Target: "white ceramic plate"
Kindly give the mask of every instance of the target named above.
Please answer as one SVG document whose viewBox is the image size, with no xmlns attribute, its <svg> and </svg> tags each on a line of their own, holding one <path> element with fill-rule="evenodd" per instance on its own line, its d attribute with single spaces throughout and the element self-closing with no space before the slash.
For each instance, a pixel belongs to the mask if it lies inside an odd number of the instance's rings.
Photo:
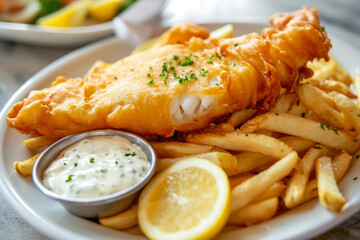
<svg viewBox="0 0 360 240">
<path fill-rule="evenodd" d="M 114 61 L 129 54 L 132 50 L 129 45 L 114 38 L 110 38 L 73 52 L 61 58 L 48 66 L 27 81 L 15 94 L 4 108 L 0 116 L 0 184 L 4 197 L 19 214 L 23 218 L 41 233 L 51 238 L 74 239 L 143 239 L 140 237 L 109 229 L 91 221 L 74 216 L 67 212 L 60 204 L 45 197 L 36 189 L 30 177 L 21 177 L 13 170 L 13 163 L 29 158 L 32 154 L 21 142 L 29 136 L 21 135 L 15 130 L 8 127 L 5 121 L 6 114 L 10 109 L 12 105 L 27 96 L 30 90 L 46 87 L 59 75 L 70 77 L 82 76 L 87 71 L 94 61 L 100 59 L 110 62 Z M 341 213 L 333 213 L 325 209 L 315 200 L 307 203 L 270 221 L 250 227 L 221 235 L 221 239 L 303 239 L 315 236 L 333 227 L 346 219 L 360 209 L 360 182 L 352 180 L 360 171 L 360 161 L 354 161 L 349 171 L 340 184 L 341 190 L 350 202 Z M 353 76 L 360 62 L 360 51 L 335 36 L 331 36 L 334 47 L 332 52 Z M 234 23 L 236 35 L 262 30 L 264 25 L 253 23 Z M 224 23 L 204 25 L 212 29 L 220 26 Z"/>
<path fill-rule="evenodd" d="M 109 22 L 92 25 L 75 27 L 59 29 L 53 28 L 44 28 L 34 25 L 18 23 L 0 22 L 0 39 L 13 41 L 17 42 L 34 44 L 38 45 L 55 46 L 79 46 L 109 36 L 113 34 L 113 27 L 112 22 Z"/>
</svg>

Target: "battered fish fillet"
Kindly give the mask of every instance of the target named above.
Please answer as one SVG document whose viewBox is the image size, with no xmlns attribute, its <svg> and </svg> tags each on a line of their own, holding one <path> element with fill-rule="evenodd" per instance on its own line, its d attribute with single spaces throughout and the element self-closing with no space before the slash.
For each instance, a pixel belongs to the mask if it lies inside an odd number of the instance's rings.
<svg viewBox="0 0 360 240">
<path fill-rule="evenodd" d="M 265 28 L 261 36 L 255 33 L 234 38 L 224 39 L 209 39 L 209 31 L 197 25 L 184 24 L 173 27 L 161 36 L 156 46 L 149 50 L 123 59 L 113 64 L 109 64 L 84 78 L 67 79 L 60 77 L 48 88 L 31 92 L 27 98 L 13 106 L 7 117 L 7 124 L 22 133 L 36 135 L 43 135 L 55 140 L 70 134 L 86 130 L 106 128 L 123 129 L 142 135 L 154 134 L 171 137 L 175 131 L 185 132 L 205 128 L 215 119 L 226 114 L 247 108 L 268 109 L 273 105 L 282 88 L 292 92 L 295 83 L 305 75 L 312 74 L 305 67 L 306 62 L 318 58 L 327 58 L 331 44 L 325 31 L 320 27 L 317 11 L 305 7 L 295 12 L 276 15 L 269 20 L 275 29 Z"/>
</svg>

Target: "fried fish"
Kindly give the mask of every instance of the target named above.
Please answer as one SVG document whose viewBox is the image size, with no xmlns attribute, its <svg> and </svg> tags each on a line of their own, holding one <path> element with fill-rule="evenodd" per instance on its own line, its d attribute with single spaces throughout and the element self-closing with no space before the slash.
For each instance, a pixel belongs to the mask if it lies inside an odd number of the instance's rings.
<svg viewBox="0 0 360 240">
<path fill-rule="evenodd" d="M 83 78 L 70 78 L 58 77 L 49 88 L 32 91 L 27 98 L 13 106 L 7 116 L 7 124 L 24 134 L 43 135 L 55 140 L 70 134 L 87 130 L 104 128 L 123 129 L 142 135 L 153 135 L 172 136 L 175 131 L 188 132 L 206 127 L 215 119 L 238 110 L 251 108 L 268 110 L 273 105 L 281 90 L 292 91 L 296 82 L 305 76 L 311 75 L 311 71 L 305 67 L 306 63 L 316 58 L 327 58 L 331 43 L 324 30 L 320 25 L 317 10 L 305 7 L 295 12 L 275 15 L 269 21 L 275 28 L 264 28 L 261 35 L 254 33 L 238 37 L 218 40 L 209 38 L 209 31 L 202 27 L 189 24 L 181 24 L 171 28 L 161 36 L 155 46 L 148 50 L 122 59 L 112 64 L 108 64 Z"/>
</svg>

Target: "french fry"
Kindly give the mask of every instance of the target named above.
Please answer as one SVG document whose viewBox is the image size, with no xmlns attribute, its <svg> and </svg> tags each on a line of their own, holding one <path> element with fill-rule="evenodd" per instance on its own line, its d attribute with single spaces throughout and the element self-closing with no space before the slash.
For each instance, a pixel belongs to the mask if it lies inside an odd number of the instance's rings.
<svg viewBox="0 0 360 240">
<path fill-rule="evenodd" d="M 316 169 L 318 188 L 318 192 L 320 203 L 327 208 L 334 211 L 340 211 L 347 202 L 347 201 L 340 192 L 336 182 L 333 169 L 331 163 L 331 158 L 327 157 L 320 157 L 316 162 Z"/>
<path fill-rule="evenodd" d="M 335 179 L 337 183 L 342 179 L 349 167 L 352 159 L 353 157 L 346 152 L 342 150 L 340 150 L 337 155 L 336 155 L 332 161 L 332 165 L 334 173 Z M 306 187 L 302 201 L 303 202 L 305 202 L 313 198 L 318 196 L 317 181 L 317 179 L 310 180 Z M 354 155 L 355 159 L 357 155 Z"/>
<path fill-rule="evenodd" d="M 276 105 L 271 109 L 268 111 L 275 112 L 287 112 L 294 101 L 298 98 L 296 94 L 292 93 L 288 94 L 285 94 L 279 95 L 276 101 Z"/>
<path fill-rule="evenodd" d="M 287 113 L 297 116 L 301 117 L 305 117 L 309 110 L 308 111 L 307 107 L 299 100 L 294 103 L 293 104 L 290 108 Z"/>
<path fill-rule="evenodd" d="M 259 110 L 250 109 L 247 109 L 243 110 L 232 113 L 230 117 L 228 118 L 227 123 L 233 126 L 234 127 L 236 127 L 242 124 L 255 115 L 258 111 Z"/>
<path fill-rule="evenodd" d="M 337 108 L 341 110 L 346 118 L 350 121 L 355 128 L 356 131 L 359 135 L 360 131 L 360 107 L 354 102 L 349 98 L 342 94 L 337 92 L 332 92 L 328 94 L 333 97 Z"/>
<path fill-rule="evenodd" d="M 29 159 L 28 159 L 23 162 L 18 162 L 18 161 L 14 163 L 14 167 L 15 171 L 19 173 L 20 175 L 25 176 L 31 176 L 32 174 L 33 167 L 36 161 L 40 154 L 37 154 L 35 155 Z"/>
<path fill-rule="evenodd" d="M 229 177 L 230 188 L 233 188 L 246 180 L 255 175 L 252 173 L 246 172 L 248 173 L 240 174 L 235 176 Z"/>
<path fill-rule="evenodd" d="M 315 121 L 299 117 L 284 113 L 280 113 L 276 114 L 272 113 L 264 113 L 266 114 L 259 115 L 252 119 L 246 122 L 240 129 L 241 131 L 246 132 L 251 132 L 255 130 L 261 128 L 268 129 L 274 131 L 296 136 L 311 140 L 319 143 L 326 146 L 337 149 L 342 149 L 350 153 L 354 153 L 359 147 L 359 141 L 354 141 L 354 138 L 350 135 L 347 132 L 330 127 Z"/>
<path fill-rule="evenodd" d="M 296 152 L 292 152 L 283 158 L 275 163 L 268 169 L 252 177 L 240 184 L 235 187 L 232 191 L 232 201 L 231 212 L 236 212 L 245 207 L 261 194 L 265 192 L 273 184 L 289 174 L 295 166 L 298 160 L 298 156 Z"/>
<path fill-rule="evenodd" d="M 233 155 L 227 152 L 210 152 L 208 153 L 193 155 L 190 156 L 195 157 L 206 159 L 216 164 L 222 168 L 226 173 L 228 176 L 232 176 L 237 174 L 239 173 L 238 166 L 237 158 Z M 159 172 L 165 169 L 174 163 L 179 161 L 188 157 L 187 155 L 186 157 L 174 158 L 168 158 L 158 159 L 158 162 L 156 171 Z"/>
<path fill-rule="evenodd" d="M 310 84 L 319 88 L 327 92 L 335 91 L 343 94 L 350 98 L 355 98 L 358 96 L 357 95 L 353 93 L 351 89 L 345 84 L 341 82 L 333 80 L 324 80 L 314 79 L 312 78 L 307 80 Z"/>
<path fill-rule="evenodd" d="M 275 214 L 278 208 L 279 202 L 277 197 L 276 197 L 260 202 L 251 204 L 244 208 L 231 214 L 228 220 L 229 225 L 230 224 L 237 225 L 244 225 L 248 226 L 271 219 Z"/>
<path fill-rule="evenodd" d="M 222 39 L 223 38 L 232 38 L 234 33 L 234 28 L 232 24 L 227 24 L 217 29 L 212 31 L 210 34 L 210 38 Z"/>
<path fill-rule="evenodd" d="M 150 143 L 155 150 L 159 158 L 175 158 L 182 157 L 190 155 L 200 154 L 209 152 L 218 151 L 225 151 L 221 149 L 216 147 L 197 144 L 192 143 L 180 142 L 170 141 L 172 142 L 150 142 Z"/>
<path fill-rule="evenodd" d="M 128 209 L 116 215 L 109 217 L 103 218 L 99 218 L 99 221 L 101 225 L 111 228 L 120 230 L 132 228 L 138 224 L 137 211 L 138 213 L 138 207 L 137 205 L 133 205 Z"/>
<path fill-rule="evenodd" d="M 271 163 L 276 161 L 276 159 L 272 157 L 266 156 L 262 154 L 251 152 L 242 152 L 240 153 L 235 155 L 237 159 L 238 165 L 238 169 L 239 173 L 245 173 L 251 171 L 252 171 L 257 168 L 266 164 Z"/>
<path fill-rule="evenodd" d="M 352 128 L 352 124 L 347 121 L 342 114 L 335 109 L 333 105 L 333 99 L 323 91 L 309 84 L 299 84 L 294 88 L 299 97 L 302 103 L 318 117 L 320 118 L 322 122 L 334 127 L 341 129 L 347 129 L 347 130 Z"/>
<path fill-rule="evenodd" d="M 313 62 L 308 62 L 307 66 L 313 70 L 314 74 L 312 78 L 319 79 L 331 79 L 342 82 L 347 85 L 349 86 L 351 83 L 351 78 L 349 74 L 339 63 L 330 53 L 329 58 L 330 56 L 329 61 L 326 62 L 324 59 L 312 61 Z"/>
<path fill-rule="evenodd" d="M 294 136 L 285 136 L 278 139 L 282 141 L 285 143 L 295 150 L 296 152 L 300 153 L 306 150 L 307 150 L 315 144 L 315 142 L 311 140 L 298 137 Z"/>
<path fill-rule="evenodd" d="M 35 137 L 28 139 L 27 139 L 23 141 L 24 145 L 25 145 L 30 148 L 36 148 L 43 147 L 51 145 L 54 141 L 47 138 L 48 137 L 42 136 L 38 136 L 40 137 Z"/>
<path fill-rule="evenodd" d="M 267 190 L 253 201 L 254 203 L 259 202 L 260 202 L 276 197 L 280 196 L 281 193 L 286 189 L 286 185 L 283 182 L 279 181 L 277 182 L 276 182 Z"/>
<path fill-rule="evenodd" d="M 353 81 L 353 85 L 355 90 L 357 94 L 357 104 L 360 105 L 360 73 L 356 74 L 355 75 L 352 81 Z"/>
<path fill-rule="evenodd" d="M 308 179 L 311 172 L 314 168 L 315 163 L 316 159 L 322 156 L 326 155 L 329 150 L 328 148 L 320 145 L 316 145 L 312 148 L 310 148 L 303 158 L 298 161 L 297 165 L 288 185 L 284 198 L 284 202 L 286 207 L 290 209 L 295 207 L 299 205 L 302 201 Z"/>
<path fill-rule="evenodd" d="M 107 65 L 106 64 L 105 62 L 101 60 L 96 60 L 98 61 L 95 61 L 91 67 L 89 69 L 85 75 L 85 76 L 89 75 L 98 71 L 98 69 L 103 67 Z"/>
<path fill-rule="evenodd" d="M 293 151 L 289 146 L 279 140 L 275 138 L 264 135 L 258 134 L 251 134 L 243 133 L 239 131 L 236 131 L 232 133 L 226 133 L 222 135 L 208 134 L 200 134 L 191 136 L 191 135 L 186 138 L 186 141 L 193 143 L 202 144 L 219 147 L 227 150 L 238 151 L 247 151 L 259 153 L 276 158 L 281 158 Z"/>
</svg>

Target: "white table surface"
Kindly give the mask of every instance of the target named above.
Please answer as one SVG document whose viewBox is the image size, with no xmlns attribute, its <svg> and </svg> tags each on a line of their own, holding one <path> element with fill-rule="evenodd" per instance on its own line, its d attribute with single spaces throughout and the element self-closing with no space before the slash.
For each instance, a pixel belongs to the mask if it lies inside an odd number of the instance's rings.
<svg viewBox="0 0 360 240">
<path fill-rule="evenodd" d="M 167 4 L 162 12 L 162 16 L 165 21 L 172 23 L 195 20 L 224 19 L 233 19 L 247 21 L 267 21 L 268 17 L 276 13 L 284 11 L 292 11 L 304 5 L 318 8 L 320 17 L 322 23 L 330 34 L 335 34 L 342 37 L 351 44 L 360 48 L 360 0 L 319 0 L 315 1 L 257 0 L 168 0 Z M 6 41 L 0 41 L 0 110 L 2 108 L 10 96 L 28 79 L 38 71 L 53 61 L 69 52 L 75 48 L 67 48 L 36 46 Z M 0 195 L 0 239 L 18 240 L 25 239 L 47 239 L 22 220 L 9 206 L 4 197 Z M 360 238 L 360 214 L 359 212 L 345 222 L 331 230 L 317 237 L 317 240 L 328 239 L 333 240 L 337 239 L 354 240 Z"/>
</svg>

